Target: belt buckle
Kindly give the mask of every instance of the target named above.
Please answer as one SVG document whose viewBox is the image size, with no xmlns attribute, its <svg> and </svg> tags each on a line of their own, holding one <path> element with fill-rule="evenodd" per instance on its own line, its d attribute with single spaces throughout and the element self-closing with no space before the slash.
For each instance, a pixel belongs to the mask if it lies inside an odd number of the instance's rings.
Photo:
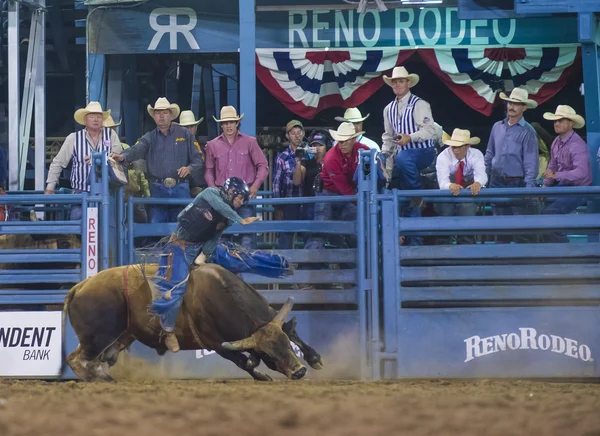
<svg viewBox="0 0 600 436">
<path fill-rule="evenodd" d="M 177 183 L 176 179 L 168 177 L 163 180 L 164 187 L 165 186 L 169 188 L 170 188 L 174 187 Z"/>
</svg>

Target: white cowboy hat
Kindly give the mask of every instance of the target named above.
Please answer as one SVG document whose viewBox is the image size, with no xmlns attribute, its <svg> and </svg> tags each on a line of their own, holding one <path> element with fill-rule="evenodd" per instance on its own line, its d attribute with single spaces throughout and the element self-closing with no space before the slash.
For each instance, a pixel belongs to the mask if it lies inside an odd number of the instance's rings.
<svg viewBox="0 0 600 436">
<path fill-rule="evenodd" d="M 337 130 L 329 130 L 330 133 L 333 139 L 338 142 L 342 142 L 359 136 L 365 131 L 357 132 L 355 130 L 354 124 L 350 122 L 344 122 L 340 124 Z"/>
<path fill-rule="evenodd" d="M 455 128 L 452 135 L 449 139 L 444 139 L 443 143 L 452 147 L 459 147 L 465 145 L 475 145 L 480 143 L 480 137 L 471 137 L 470 131 L 461 129 Z"/>
<path fill-rule="evenodd" d="M 217 118 L 213 116 L 214 120 L 217 122 L 235 121 L 239 121 L 244 117 L 244 113 L 238 116 L 236 109 L 232 106 L 223 106 L 220 112 L 220 119 L 217 119 Z"/>
<path fill-rule="evenodd" d="M 75 111 L 74 116 L 75 121 L 81 125 L 85 125 L 85 116 L 91 113 L 92 114 L 97 113 L 102 115 L 105 121 L 110 114 L 111 110 L 103 111 L 100 103 L 95 101 L 91 101 L 85 108 L 81 108 Z"/>
<path fill-rule="evenodd" d="M 521 88 L 514 88 L 511 92 L 510 96 L 508 96 L 503 92 L 499 93 L 500 98 L 506 101 L 518 103 L 525 104 L 527 108 L 535 108 L 539 104 L 535 100 L 529 99 L 529 95 L 527 91 Z"/>
<path fill-rule="evenodd" d="M 173 124 L 177 124 L 185 127 L 190 126 L 198 125 L 200 123 L 204 120 L 204 117 L 200 117 L 197 121 L 195 118 L 194 113 L 190 110 L 185 110 L 187 111 L 182 111 L 180 115 L 179 123 L 174 122 Z"/>
<path fill-rule="evenodd" d="M 122 122 L 120 119 L 119 123 L 115 123 L 115 122 L 111 115 L 107 115 L 109 116 L 105 118 L 103 122 L 103 127 L 110 128 L 115 127 L 117 127 L 122 124 L 120 123 Z"/>
<path fill-rule="evenodd" d="M 343 117 L 335 117 L 335 120 L 339 122 L 347 122 L 358 123 L 362 122 L 370 116 L 370 113 L 363 117 L 359 109 L 357 108 L 348 108 L 345 112 Z"/>
<path fill-rule="evenodd" d="M 548 112 L 544 113 L 543 116 L 544 119 L 553 121 L 562 119 L 566 118 L 574 122 L 574 126 L 573 127 L 577 129 L 582 128 L 585 124 L 585 119 L 581 116 L 577 114 L 573 108 L 567 105 L 558 105 L 555 114 Z"/>
<path fill-rule="evenodd" d="M 180 113 L 180 109 L 178 105 L 173 103 L 172 105 L 167 98 L 163 97 L 159 97 L 156 101 L 153 108 L 150 104 L 147 107 L 147 111 L 153 118 L 155 110 L 169 110 L 171 113 L 171 120 L 176 119 Z"/>
<path fill-rule="evenodd" d="M 392 85 L 392 79 L 409 79 L 409 87 L 413 87 L 419 82 L 420 78 L 417 74 L 409 74 L 405 67 L 401 66 L 398 66 L 393 69 L 391 78 L 385 75 L 384 74 L 383 79 L 386 84 L 390 86 Z"/>
</svg>

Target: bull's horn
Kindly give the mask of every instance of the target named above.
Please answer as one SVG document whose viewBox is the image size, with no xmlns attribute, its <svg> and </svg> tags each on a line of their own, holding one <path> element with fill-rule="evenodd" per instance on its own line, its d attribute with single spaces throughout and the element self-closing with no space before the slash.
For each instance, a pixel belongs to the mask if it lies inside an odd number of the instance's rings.
<svg viewBox="0 0 600 436">
<path fill-rule="evenodd" d="M 293 306 L 295 301 L 293 297 L 289 297 L 286 302 L 281 308 L 275 317 L 274 316 L 273 322 L 279 325 L 280 326 L 282 326 L 285 321 L 286 318 L 291 310 Z"/>
<path fill-rule="evenodd" d="M 30 217 L 30 221 L 35 222 L 39 221 L 35 211 L 34 210 L 30 210 L 29 217 Z"/>
<path fill-rule="evenodd" d="M 240 340 L 232 342 L 224 342 L 220 345 L 225 349 L 233 351 L 244 351 L 250 349 L 254 349 L 256 346 L 256 342 L 252 336 L 247 338 Z"/>
</svg>

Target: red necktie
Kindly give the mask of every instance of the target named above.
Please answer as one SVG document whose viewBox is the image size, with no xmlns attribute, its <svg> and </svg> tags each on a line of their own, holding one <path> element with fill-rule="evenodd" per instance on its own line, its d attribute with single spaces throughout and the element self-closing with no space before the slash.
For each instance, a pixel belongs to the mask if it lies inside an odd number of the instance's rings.
<svg viewBox="0 0 600 436">
<path fill-rule="evenodd" d="M 456 172 L 455 183 L 459 185 L 464 188 L 465 181 L 463 172 L 464 168 L 464 161 L 460 161 Z"/>
</svg>

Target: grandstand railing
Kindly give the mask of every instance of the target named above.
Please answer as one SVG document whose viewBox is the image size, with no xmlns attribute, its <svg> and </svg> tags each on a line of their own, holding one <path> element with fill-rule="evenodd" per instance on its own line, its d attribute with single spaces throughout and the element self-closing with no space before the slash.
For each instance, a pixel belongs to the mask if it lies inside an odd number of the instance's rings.
<svg viewBox="0 0 600 436">
<path fill-rule="evenodd" d="M 94 167 L 101 173 L 91 172 L 91 193 L 68 193 L 64 190 L 59 190 L 56 194 L 48 195 L 37 192 L 11 192 L 1 198 L 1 202 L 6 205 L 19 220 L 0 222 L 0 240 L 4 246 L 0 253 L 0 306 L 45 305 L 62 304 L 65 296 L 72 285 L 78 283 L 92 273 L 108 267 L 109 254 L 108 229 L 103 224 L 107 223 L 108 187 L 108 178 L 106 165 L 102 165 L 104 157 L 100 155 L 94 155 Z M 82 212 L 81 219 L 69 220 L 69 211 L 75 207 L 80 207 Z M 38 221 L 27 221 L 30 209 L 36 212 L 44 218 Z M 93 222 L 88 214 L 99 212 L 97 221 Z"/>
</svg>

